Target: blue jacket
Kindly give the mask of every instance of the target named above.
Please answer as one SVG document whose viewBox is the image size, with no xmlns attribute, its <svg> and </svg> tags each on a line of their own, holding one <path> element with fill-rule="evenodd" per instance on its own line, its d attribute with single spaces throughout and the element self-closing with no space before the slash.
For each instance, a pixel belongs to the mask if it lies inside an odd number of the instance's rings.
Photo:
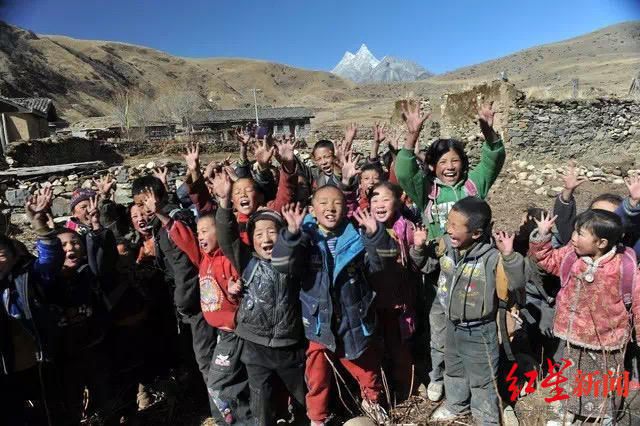
<svg viewBox="0 0 640 426">
<path fill-rule="evenodd" d="M 60 241 L 56 238 L 52 240 L 39 240 L 36 245 L 39 257 L 35 259 L 30 255 L 20 258 L 12 270 L 0 285 L 2 305 L 0 309 L 0 366 L 0 374 L 12 374 L 14 367 L 12 339 L 5 331 L 9 328 L 9 316 L 19 321 L 29 336 L 33 338 L 37 351 L 36 358 L 40 360 L 47 359 L 55 350 L 56 339 L 55 320 L 43 292 L 55 282 L 57 274 L 61 268 L 65 258 Z"/>
<path fill-rule="evenodd" d="M 273 249 L 272 263 L 280 272 L 294 274 L 302 279 L 300 295 L 303 325 L 307 339 L 321 344 L 333 352 L 339 347 L 344 349 L 344 356 L 349 360 L 357 359 L 368 347 L 375 329 L 375 309 L 372 308 L 375 294 L 365 277 L 367 272 L 373 273 L 382 271 L 382 264 L 375 252 L 376 243 L 386 231 L 380 226 L 372 236 L 361 236 L 352 224 L 347 222 L 340 228 L 335 251 L 335 259 L 331 255 L 326 240 L 326 236 L 312 216 L 308 214 L 303 223 L 301 232 L 294 234 L 283 228 Z"/>
</svg>

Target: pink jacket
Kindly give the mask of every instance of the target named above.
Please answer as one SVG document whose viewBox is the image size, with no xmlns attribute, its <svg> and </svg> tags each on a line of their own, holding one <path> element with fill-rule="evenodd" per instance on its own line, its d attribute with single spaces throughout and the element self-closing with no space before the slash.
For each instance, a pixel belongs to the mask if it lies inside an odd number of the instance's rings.
<svg viewBox="0 0 640 426">
<path fill-rule="evenodd" d="M 572 267 L 567 282 L 561 283 L 561 288 L 556 298 L 556 311 L 554 321 L 554 335 L 580 347 L 596 350 L 618 350 L 624 347 L 630 336 L 630 317 L 633 316 L 637 336 L 640 335 L 640 270 L 636 269 L 634 278 L 636 283 L 632 297 L 631 315 L 627 310 L 622 300 L 619 287 L 621 271 L 622 254 L 614 249 L 594 262 L 590 257 L 579 257 Z M 560 276 L 560 266 L 566 255 L 574 250 L 571 244 L 558 249 L 551 249 L 551 236 L 541 239 L 536 231 L 531 237 L 530 252 L 537 259 L 540 266 L 553 275 Z M 591 264 L 593 282 L 588 282 L 582 275 L 589 269 Z"/>
</svg>

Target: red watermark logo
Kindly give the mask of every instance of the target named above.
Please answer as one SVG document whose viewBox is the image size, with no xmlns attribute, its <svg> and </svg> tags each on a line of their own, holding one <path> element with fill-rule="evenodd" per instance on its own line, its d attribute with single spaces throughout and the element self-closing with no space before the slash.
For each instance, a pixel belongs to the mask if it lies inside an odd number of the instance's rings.
<svg viewBox="0 0 640 426">
<path fill-rule="evenodd" d="M 593 393 L 593 397 L 606 397 L 614 393 L 620 396 L 628 397 L 629 393 L 630 373 L 626 371 L 618 373 L 610 370 L 605 372 L 595 371 L 590 374 L 577 369 L 577 373 L 573 379 L 573 395 L 577 397 L 584 397 Z M 564 388 L 560 386 L 571 380 L 563 375 L 565 369 L 572 365 L 571 361 L 561 358 L 562 365 L 553 362 L 548 358 L 548 376 L 544 378 L 540 384 L 542 388 L 551 388 L 552 397 L 543 399 L 548 403 L 564 400 L 570 398 L 569 394 L 564 393 Z M 506 379 L 509 384 L 508 390 L 511 394 L 510 400 L 514 402 L 524 387 L 524 393 L 530 394 L 536 390 L 535 386 L 538 375 L 537 370 L 524 373 L 527 383 L 517 387 L 518 377 L 514 374 L 517 368 L 517 363 L 514 363 Z"/>
</svg>

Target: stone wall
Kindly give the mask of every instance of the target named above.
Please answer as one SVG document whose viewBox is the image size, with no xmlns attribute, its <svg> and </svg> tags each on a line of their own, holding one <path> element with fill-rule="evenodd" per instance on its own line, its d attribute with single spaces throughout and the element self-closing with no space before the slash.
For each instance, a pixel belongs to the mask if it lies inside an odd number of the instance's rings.
<svg viewBox="0 0 640 426">
<path fill-rule="evenodd" d="M 37 139 L 26 141 L 15 142 L 9 144 L 6 155 L 8 163 L 14 167 L 23 166 L 35 166 L 61 164 L 100 160 L 110 164 L 122 161 L 122 156 L 115 151 L 112 146 L 93 140 L 72 137 L 60 139 L 54 138 Z"/>
</svg>

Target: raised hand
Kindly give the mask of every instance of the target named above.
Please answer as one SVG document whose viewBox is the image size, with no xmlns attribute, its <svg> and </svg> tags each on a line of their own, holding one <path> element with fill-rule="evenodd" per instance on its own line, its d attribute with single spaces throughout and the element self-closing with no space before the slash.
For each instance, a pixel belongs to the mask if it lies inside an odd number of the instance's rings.
<svg viewBox="0 0 640 426">
<path fill-rule="evenodd" d="M 294 152 L 297 142 L 291 134 L 289 137 L 283 136 L 275 142 L 277 149 L 276 153 L 275 153 L 277 161 L 282 165 L 288 169 L 292 171 L 295 166 L 294 161 Z"/>
<path fill-rule="evenodd" d="M 426 243 L 428 236 L 428 232 L 427 228 L 423 225 L 422 224 L 416 226 L 413 236 L 414 242 L 414 247 L 421 248 L 422 246 L 423 248 Z"/>
<path fill-rule="evenodd" d="M 200 168 L 200 164 L 199 159 L 200 151 L 199 142 L 195 144 L 188 144 L 185 146 L 186 154 L 184 154 L 184 158 L 189 171 L 193 171 L 197 170 L 199 172 Z"/>
<path fill-rule="evenodd" d="M 265 169 L 270 165 L 272 157 L 274 156 L 276 149 L 274 146 L 270 147 L 268 146 L 267 137 L 264 137 L 262 141 L 257 143 L 254 148 L 254 155 L 257 162 L 260 168 Z"/>
<path fill-rule="evenodd" d="M 43 218 L 46 212 L 50 209 L 53 198 L 53 191 L 51 185 L 43 188 L 36 194 L 25 199 L 25 210 L 30 218 Z"/>
<path fill-rule="evenodd" d="M 551 215 L 543 212 L 540 220 L 534 217 L 540 236 L 546 236 L 550 233 L 557 218 L 557 215 L 551 217 Z"/>
<path fill-rule="evenodd" d="M 157 200 L 158 202 L 156 195 L 151 187 L 148 187 L 142 192 L 145 197 L 144 204 L 147 211 L 154 214 L 157 214 L 159 210 Z"/>
<path fill-rule="evenodd" d="M 291 203 L 282 207 L 281 212 L 283 216 L 287 223 L 288 230 L 291 234 L 295 234 L 299 231 L 303 221 L 306 214 L 306 208 L 303 208 L 299 202 L 297 203 Z"/>
<path fill-rule="evenodd" d="M 515 237 L 515 233 L 509 233 L 502 231 L 494 231 L 493 235 L 495 242 L 497 248 L 503 256 L 510 256 L 513 252 L 513 246 Z"/>
<path fill-rule="evenodd" d="M 219 204 L 224 208 L 228 207 L 231 197 L 232 186 L 232 182 L 230 177 L 224 169 L 215 174 L 212 184 L 213 192 L 217 199 Z"/>
<path fill-rule="evenodd" d="M 168 172 L 168 167 L 164 166 L 166 167 L 157 167 L 153 169 L 153 176 L 159 179 L 167 189 L 168 191 L 168 178 L 167 180 Z"/>
<path fill-rule="evenodd" d="M 235 279 L 229 278 L 227 288 L 230 295 L 237 297 L 238 296 L 242 293 L 243 288 L 242 281 L 240 278 L 233 280 Z"/>
<path fill-rule="evenodd" d="M 116 180 L 109 174 L 102 176 L 97 179 L 93 179 L 93 183 L 97 186 L 99 192 L 103 199 L 109 199 L 114 186 L 116 184 Z"/>
<path fill-rule="evenodd" d="M 358 124 L 354 122 L 346 126 L 344 139 L 345 145 L 344 147 L 346 151 L 349 151 L 354 140 L 357 134 L 358 126 Z"/>
<path fill-rule="evenodd" d="M 342 183 L 345 185 L 349 185 L 352 178 L 358 175 L 361 171 L 357 164 L 360 158 L 360 155 L 354 155 L 353 156 L 351 152 L 347 152 L 342 162 Z"/>
<path fill-rule="evenodd" d="M 89 198 L 89 204 L 87 212 L 90 218 L 91 222 L 92 230 L 96 231 L 100 229 L 100 224 L 99 203 L 98 196 Z"/>
<path fill-rule="evenodd" d="M 366 233 L 370 235 L 374 234 L 377 231 L 378 223 L 375 218 L 371 214 L 368 209 L 362 209 L 358 208 L 354 213 L 354 217 L 357 221 L 361 227 L 365 228 Z"/>
<path fill-rule="evenodd" d="M 405 140 L 405 148 L 411 151 L 413 150 L 425 121 L 429 118 L 430 114 L 429 113 L 422 115 L 420 111 L 420 105 L 413 101 L 402 102 L 402 109 L 404 118 L 406 122 L 408 134 Z"/>
<path fill-rule="evenodd" d="M 379 122 L 375 122 L 373 127 L 374 143 L 376 142 L 381 143 L 385 140 L 387 135 L 386 132 L 387 131 L 386 124 L 380 124 Z"/>
<path fill-rule="evenodd" d="M 633 207 L 637 206 L 640 202 L 640 174 L 636 174 L 625 178 L 625 183 L 628 189 L 630 195 L 631 203 Z"/>
<path fill-rule="evenodd" d="M 235 129 L 235 136 L 237 141 L 243 146 L 247 147 L 252 137 L 248 134 L 243 132 L 241 128 L 240 129 L 239 127 Z"/>
<path fill-rule="evenodd" d="M 562 199 L 568 202 L 573 193 L 578 186 L 587 181 L 587 179 L 579 177 L 575 166 L 575 162 L 571 161 L 569 169 L 561 178 L 564 184 L 564 188 L 562 192 Z"/>
<path fill-rule="evenodd" d="M 480 127 L 483 134 L 486 140 L 490 143 L 494 142 L 499 138 L 497 134 L 493 128 L 495 112 L 493 109 L 493 100 L 487 104 L 483 105 L 479 103 L 477 105 L 477 114 Z"/>
</svg>

